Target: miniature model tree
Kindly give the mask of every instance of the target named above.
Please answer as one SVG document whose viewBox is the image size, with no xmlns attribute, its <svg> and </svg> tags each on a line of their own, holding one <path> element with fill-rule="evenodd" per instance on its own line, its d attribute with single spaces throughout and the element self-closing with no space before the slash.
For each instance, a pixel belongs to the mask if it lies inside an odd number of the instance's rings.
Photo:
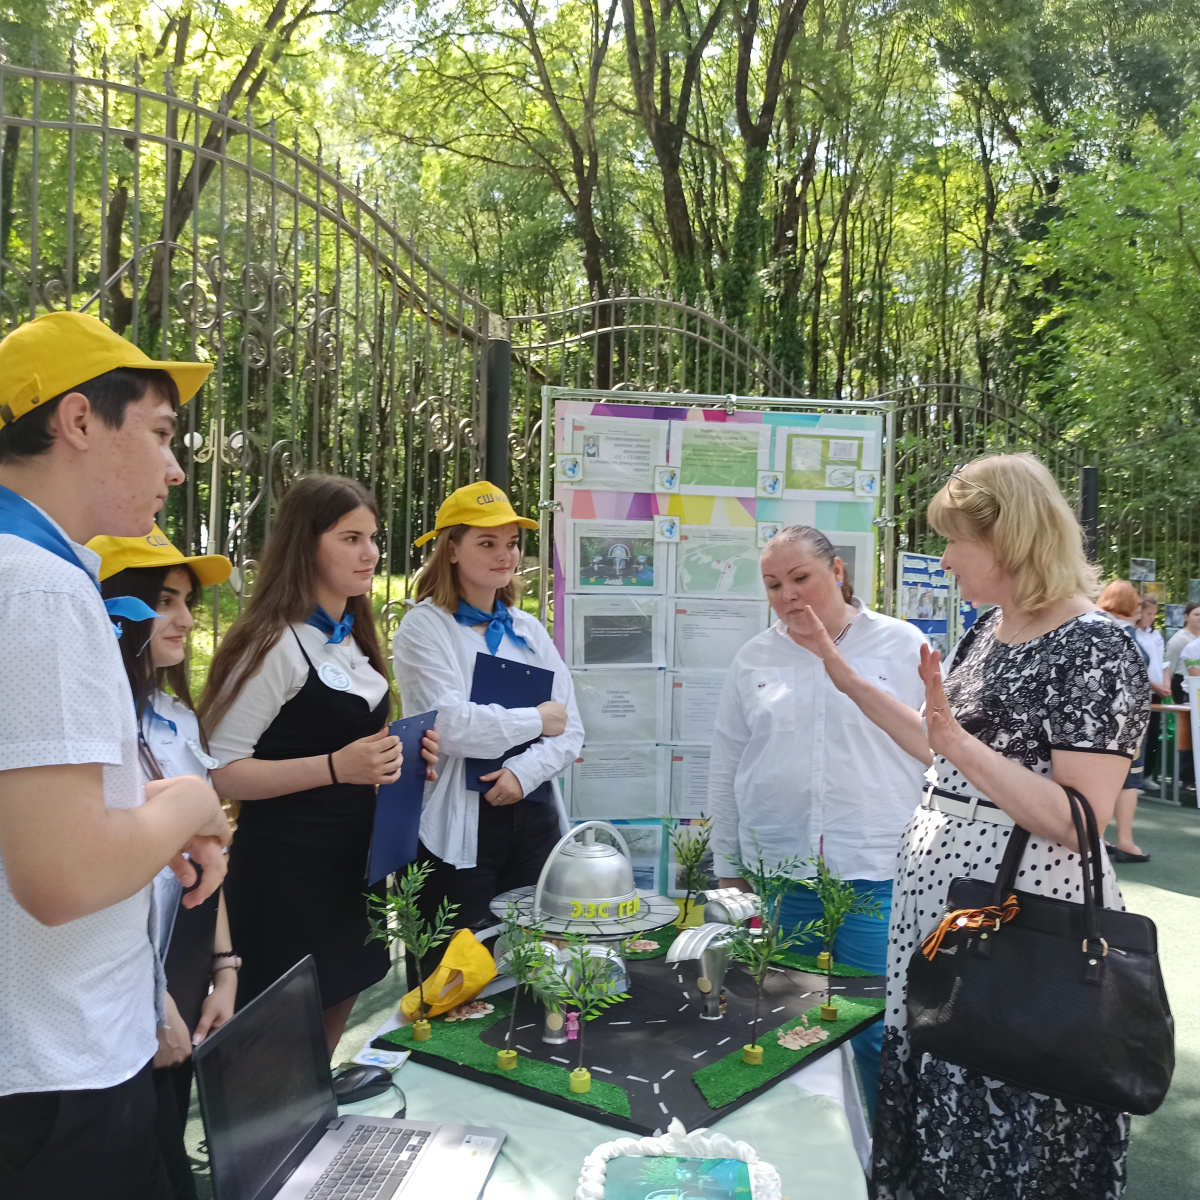
<svg viewBox="0 0 1200 1200">
<path fill-rule="evenodd" d="M 703 869 L 702 864 L 710 845 L 712 830 L 702 813 L 701 820 L 704 824 L 683 827 L 678 818 L 670 819 L 669 836 L 678 869 L 678 880 L 685 890 L 684 903 L 676 926 L 681 929 L 686 925 L 692 896 L 709 886 L 709 873 Z"/>
<path fill-rule="evenodd" d="M 533 979 L 539 969 L 546 966 L 544 944 L 545 930 L 541 924 L 531 919 L 528 923 L 522 923 L 519 906 L 510 901 L 501 925 L 497 946 L 503 957 L 503 969 L 514 981 L 512 1006 L 505 1038 L 505 1047 L 497 1052 L 497 1065 L 503 1069 L 516 1069 L 517 1053 L 512 1047 L 517 1007 L 521 989 L 531 990 Z"/>
<path fill-rule="evenodd" d="M 454 931 L 453 921 L 459 906 L 443 900 L 439 905 L 432 921 L 426 921 L 420 911 L 418 902 L 421 890 L 432 871 L 432 865 L 413 863 L 407 866 L 402 874 L 395 876 L 393 887 L 381 898 L 368 894 L 371 931 L 368 939 L 382 940 L 389 945 L 400 940 L 415 960 L 418 979 L 418 1002 L 417 1019 L 413 1025 L 413 1040 L 428 1040 L 431 1031 L 426 1015 L 422 959 L 447 940 Z"/>
<path fill-rule="evenodd" d="M 584 1066 L 584 1023 L 596 1018 L 606 1009 L 628 997 L 613 980 L 615 959 L 592 952 L 586 938 L 579 934 L 568 932 L 554 937 L 566 942 L 567 958 L 548 958 L 532 974 L 531 987 L 535 994 L 545 1002 L 564 1010 L 574 1007 L 579 1015 L 577 1068 L 571 1072 L 570 1091 L 577 1093 L 588 1092 L 591 1086 L 591 1076 Z"/>
<path fill-rule="evenodd" d="M 851 882 L 839 878 L 829 871 L 822 854 L 816 858 L 808 860 L 816 870 L 816 877 L 797 881 L 802 885 L 812 890 L 821 902 L 824 915 L 819 924 L 824 948 L 818 956 L 818 967 L 826 972 L 826 999 L 821 1009 L 822 1020 L 836 1020 L 838 1009 L 832 1002 L 831 987 L 834 941 L 847 916 L 860 914 L 882 917 L 881 905 L 876 901 L 868 901 L 858 893 Z"/>
<path fill-rule="evenodd" d="M 802 862 L 798 856 L 788 858 L 771 867 L 767 866 L 760 852 L 753 864 L 738 860 L 737 867 L 739 875 L 750 884 L 762 902 L 762 929 L 752 929 L 744 925 L 731 926 L 727 948 L 732 958 L 746 966 L 756 985 L 756 993 L 751 1042 L 743 1048 L 743 1060 L 750 1065 L 759 1065 L 762 1061 L 762 1049 L 758 1044 L 758 1031 L 764 986 L 773 958 L 800 942 L 819 927 L 819 921 L 798 924 L 789 930 L 781 928 L 782 897 L 794 886 L 793 872 Z"/>
</svg>

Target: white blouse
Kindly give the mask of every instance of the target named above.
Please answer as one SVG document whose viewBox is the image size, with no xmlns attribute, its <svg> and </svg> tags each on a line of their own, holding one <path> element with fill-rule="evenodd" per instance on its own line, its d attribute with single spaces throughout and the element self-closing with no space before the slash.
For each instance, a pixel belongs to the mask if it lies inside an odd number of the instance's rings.
<svg viewBox="0 0 1200 1200">
<path fill-rule="evenodd" d="M 427 783 L 419 836 L 430 852 L 459 869 L 476 866 L 479 793 L 465 788 L 465 758 L 495 758 L 516 745 L 539 737 L 529 749 L 502 764 L 515 774 L 526 794 L 549 780 L 563 833 L 569 827 L 557 778 L 579 755 L 584 735 L 570 674 L 542 625 L 528 613 L 512 608 L 513 628 L 529 645 L 522 648 L 505 634 L 498 648 L 497 656 L 554 671 L 552 699 L 567 708 L 568 720 L 562 736 L 541 738 L 542 721 L 537 709 L 473 704 L 469 700 L 477 653 L 489 653 L 483 635 L 425 599 L 403 618 L 394 640 L 394 669 L 404 713 L 415 714 L 436 709 L 440 748 L 437 783 Z"/>
<path fill-rule="evenodd" d="M 820 659 L 793 641 L 781 620 L 742 647 L 731 666 L 719 702 L 710 762 L 709 811 L 712 818 L 715 871 L 719 877 L 737 877 L 736 859 L 774 864 L 793 856 L 805 859 L 818 856 L 822 843 L 829 870 L 846 879 L 885 880 L 893 878 L 897 844 L 925 788 L 925 767 L 902 750 L 832 684 Z M 869 681 L 916 710 L 924 703 L 924 687 L 917 673 L 924 636 L 915 626 L 866 609 L 855 599 L 860 611 L 838 647 L 851 667 Z M 810 867 L 797 868 L 796 878 L 813 875 Z"/>
<path fill-rule="evenodd" d="M 259 670 L 244 682 L 241 691 L 210 736 L 209 752 L 221 767 L 252 756 L 258 741 L 287 702 L 299 693 L 308 678 L 309 666 L 297 642 L 297 636 L 322 682 L 335 689 L 362 696 L 373 710 L 388 692 L 388 681 L 374 669 L 351 635 L 338 644 L 327 644 L 327 634 L 302 622 L 289 627 L 265 656 Z"/>
</svg>

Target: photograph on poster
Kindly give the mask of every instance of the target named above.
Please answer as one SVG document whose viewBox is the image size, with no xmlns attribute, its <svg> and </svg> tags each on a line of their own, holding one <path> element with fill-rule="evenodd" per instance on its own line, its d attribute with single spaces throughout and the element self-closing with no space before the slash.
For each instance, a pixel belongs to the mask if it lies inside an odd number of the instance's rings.
<svg viewBox="0 0 1200 1200">
<path fill-rule="evenodd" d="M 672 601 L 672 628 L 673 666 L 682 669 L 727 669 L 742 645 L 767 627 L 768 607 L 765 601 L 690 599 Z"/>
<path fill-rule="evenodd" d="M 569 526 L 571 536 L 567 580 L 568 591 L 608 592 L 620 589 L 660 595 L 667 587 L 669 548 L 655 542 L 652 521 L 623 521 L 619 522 L 575 521 Z"/>
<path fill-rule="evenodd" d="M 753 599 L 765 597 L 759 564 L 760 554 L 755 527 L 723 527 L 686 525 L 681 528 L 680 541 L 676 553 L 676 594 L 689 596 L 723 597 Z"/>
<path fill-rule="evenodd" d="M 1188 603 L 1200 603 L 1200 580 L 1194 579 L 1189 579 L 1188 590 Z"/>
<path fill-rule="evenodd" d="M 660 870 L 662 839 L 662 828 L 660 824 L 637 824 L 617 818 L 613 823 L 625 840 L 630 853 L 635 887 L 660 892 L 661 876 Z"/>
<path fill-rule="evenodd" d="M 904 585 L 901 589 L 901 597 L 900 616 L 910 620 L 947 620 L 949 613 L 949 598 L 948 587 L 942 590 L 936 590 L 927 586 Z"/>
<path fill-rule="evenodd" d="M 1130 558 L 1129 563 L 1129 578 L 1131 582 L 1154 581 L 1156 577 L 1156 560 L 1148 558 Z"/>
<path fill-rule="evenodd" d="M 678 742 L 709 743 L 713 735 L 718 705 L 726 674 L 722 671 L 686 671 L 667 674 L 667 688 L 671 710 L 671 739 Z"/>
<path fill-rule="evenodd" d="M 563 441 L 563 452 L 580 458 L 582 471 L 579 479 L 559 479 L 567 486 L 577 486 L 593 490 L 632 492 L 650 492 L 654 490 L 655 467 L 667 461 L 667 423 L 655 420 L 571 414 L 563 418 L 569 435 Z"/>
<path fill-rule="evenodd" d="M 731 422 L 687 421 L 671 421 L 671 461 L 680 465 L 680 490 L 683 494 L 754 497 L 758 488 L 760 471 L 769 471 L 771 429 L 769 425 Z"/>
<path fill-rule="evenodd" d="M 570 665 L 581 667 L 620 665 L 665 666 L 666 650 L 665 602 L 661 598 L 626 596 L 571 595 L 567 597 L 567 645 L 570 651 Z"/>
<path fill-rule="evenodd" d="M 651 666 L 629 669 L 577 670 L 572 675 L 576 698 L 587 744 L 614 742 L 625 744 L 650 739 L 661 741 L 666 735 L 665 671 Z"/>
<path fill-rule="evenodd" d="M 674 745 L 669 747 L 670 761 L 670 815 L 681 817 L 698 817 L 706 814 L 709 807 L 708 798 L 708 782 L 711 748 L 706 745 L 692 746 Z"/>
<path fill-rule="evenodd" d="M 577 820 L 614 817 L 645 818 L 662 815 L 663 779 L 663 750 L 654 744 L 591 747 L 585 744 L 579 756 L 572 765 L 568 776 L 570 816 Z"/>
<path fill-rule="evenodd" d="M 682 898 L 688 893 L 680 874 L 673 847 L 668 843 L 668 854 L 667 895 L 673 898 Z M 713 854 L 710 848 L 701 861 L 701 869 L 709 878 L 708 887 L 715 887 L 717 878 L 714 872 Z M 682 827 L 701 824 L 698 818 L 684 818 L 679 821 Z"/>
<path fill-rule="evenodd" d="M 871 464 L 864 461 L 864 435 L 861 431 L 845 432 L 831 430 L 795 432 L 780 426 L 776 436 L 775 468 L 783 473 L 787 492 L 834 491 L 855 493 L 857 473 L 870 468 Z"/>
<path fill-rule="evenodd" d="M 1166 604 L 1164 607 L 1164 623 L 1166 627 L 1179 629 L 1184 625 L 1185 619 L 1185 610 L 1186 606 L 1182 604 Z"/>
</svg>

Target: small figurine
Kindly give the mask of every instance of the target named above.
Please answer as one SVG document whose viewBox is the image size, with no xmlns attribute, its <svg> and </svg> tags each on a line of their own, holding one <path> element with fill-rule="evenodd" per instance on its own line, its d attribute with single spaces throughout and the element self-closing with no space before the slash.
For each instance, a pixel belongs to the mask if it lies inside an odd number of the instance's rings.
<svg viewBox="0 0 1200 1200">
<path fill-rule="evenodd" d="M 570 1011 L 566 1017 L 566 1032 L 567 1040 L 577 1040 L 579 1036 L 579 1013 L 575 1011 Z"/>
</svg>

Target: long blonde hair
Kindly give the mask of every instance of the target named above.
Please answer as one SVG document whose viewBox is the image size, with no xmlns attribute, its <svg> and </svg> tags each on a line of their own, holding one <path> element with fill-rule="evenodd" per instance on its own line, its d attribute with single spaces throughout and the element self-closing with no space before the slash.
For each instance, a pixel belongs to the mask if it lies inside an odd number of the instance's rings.
<svg viewBox="0 0 1200 1200">
<path fill-rule="evenodd" d="M 1072 595 L 1095 596 L 1099 590 L 1100 569 L 1086 559 L 1083 530 L 1048 469 L 1030 453 L 988 455 L 975 460 L 955 473 L 931 500 L 928 511 L 929 522 L 942 537 L 983 542 L 989 545 L 1014 583 L 1012 601 L 1017 610 L 1031 611 Z"/>
<path fill-rule="evenodd" d="M 468 530 L 478 527 L 465 524 L 459 524 L 444 529 L 437 536 L 433 551 L 422 568 L 417 581 L 416 597 L 418 602 L 430 598 L 435 605 L 452 614 L 457 611 L 461 593 L 457 565 L 450 559 L 450 546 L 459 544 Z M 496 598 L 511 608 L 517 601 L 517 584 L 515 576 L 505 587 L 497 590 Z"/>
</svg>

